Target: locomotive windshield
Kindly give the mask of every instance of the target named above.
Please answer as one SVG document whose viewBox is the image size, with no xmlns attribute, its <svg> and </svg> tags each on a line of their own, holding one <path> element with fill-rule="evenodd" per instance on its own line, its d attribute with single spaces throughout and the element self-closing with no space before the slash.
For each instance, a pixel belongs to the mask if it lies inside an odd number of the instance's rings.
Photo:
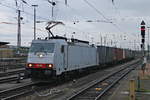
<svg viewBox="0 0 150 100">
<path fill-rule="evenodd" d="M 31 47 L 30 48 L 30 52 L 35 52 L 33 53 L 39 52 L 52 53 L 54 52 L 54 43 L 32 43 Z"/>
</svg>

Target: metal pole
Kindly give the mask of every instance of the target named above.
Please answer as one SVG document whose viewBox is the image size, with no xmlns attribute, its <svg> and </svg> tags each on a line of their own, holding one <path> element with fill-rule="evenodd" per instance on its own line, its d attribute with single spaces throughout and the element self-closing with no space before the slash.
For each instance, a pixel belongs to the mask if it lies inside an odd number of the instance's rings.
<svg viewBox="0 0 150 100">
<path fill-rule="evenodd" d="M 100 37 L 99 36 L 100 41 L 99 39 L 99 45 L 101 45 L 101 32 L 99 35 Z"/>
<path fill-rule="evenodd" d="M 134 50 L 136 50 L 136 43 L 135 45 L 136 41 L 134 39 Z"/>
<path fill-rule="evenodd" d="M 36 7 L 38 7 L 38 5 L 32 5 L 34 8 L 34 40 L 36 40 Z"/>
<path fill-rule="evenodd" d="M 149 47 L 149 31 L 150 27 L 146 27 L 148 28 L 148 60 L 149 58 L 149 50 L 150 52 Z"/>
<path fill-rule="evenodd" d="M 138 88 L 137 87 L 138 92 L 140 89 L 140 85 L 141 87 L 140 82 L 140 76 L 138 74 L 137 82 L 138 80 L 137 84 Z"/>
<path fill-rule="evenodd" d="M 51 15 L 53 21 L 54 19 L 54 7 L 52 5 L 52 14 Z"/>
<path fill-rule="evenodd" d="M 101 35 L 101 47 L 103 44 L 103 39 Z"/>
<path fill-rule="evenodd" d="M 18 48 L 21 47 L 21 21 L 20 10 L 18 10 L 18 28 L 17 41 L 17 46 Z"/>
<path fill-rule="evenodd" d="M 91 37 L 92 43 L 93 45 L 94 43 L 93 39 L 95 38 Z"/>
<path fill-rule="evenodd" d="M 104 38 L 104 46 L 106 46 L 106 35 Z"/>
<path fill-rule="evenodd" d="M 130 80 L 130 90 L 129 94 L 130 92 L 129 96 L 129 100 L 135 100 L 135 80 Z"/>
<path fill-rule="evenodd" d="M 34 6 L 34 41 L 36 38 L 36 10 Z"/>
</svg>

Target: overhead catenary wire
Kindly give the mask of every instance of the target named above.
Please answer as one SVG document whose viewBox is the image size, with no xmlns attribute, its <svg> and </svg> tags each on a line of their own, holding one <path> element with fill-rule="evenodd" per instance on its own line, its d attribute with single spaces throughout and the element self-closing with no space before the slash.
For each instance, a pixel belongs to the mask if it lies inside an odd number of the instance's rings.
<svg viewBox="0 0 150 100">
<path fill-rule="evenodd" d="M 117 24 L 113 22 L 109 19 L 100 11 L 94 6 L 89 2 L 86 0 L 82 0 L 86 3 L 93 9 L 101 16 L 107 21 L 111 24 L 120 32 L 124 34 L 127 33 L 121 29 Z"/>
<path fill-rule="evenodd" d="M 17 8 L 4 4 L 0 3 L 0 5 L 11 9 L 17 11 L 15 10 L 19 10 Z M 31 16 L 35 16 L 34 15 L 28 12 L 21 10 L 20 11 Z M 49 21 L 49 19 L 44 17 L 38 16 L 36 17 L 38 18 Z"/>
<path fill-rule="evenodd" d="M 16 11 L 20 9 L 19 7 L 19 9 L 15 7 L 11 6 L 10 5 L 6 3 L 4 4 L 0 3 L 0 5 L 8 8 Z M 29 15 L 33 16 L 34 15 L 30 13 L 23 10 L 19 10 L 22 12 L 28 15 Z M 71 28 L 75 30 L 81 31 L 81 30 L 73 27 L 67 26 L 66 28 L 70 29 Z M 42 19 L 49 20 L 49 19 L 44 18 L 40 16 L 37 16 Z M 45 30 L 38 29 L 36 30 L 43 31 Z M 6 23 L 2 23 L 5 24 L 6 24 Z M 9 24 L 10 24 L 11 23 L 9 23 Z M 8 24 L 8 23 L 7 23 L 7 24 Z"/>
<path fill-rule="evenodd" d="M 88 3 L 88 5 L 90 5 L 91 7 L 94 8 L 96 12 L 99 13 L 101 16 L 103 16 L 104 19 L 105 19 L 104 21 L 99 21 L 100 22 L 110 23 L 113 24 L 115 27 L 117 27 L 119 30 L 122 30 L 115 24 L 109 19 L 107 17 L 105 17 L 105 15 L 102 13 L 96 8 L 86 0 L 83 0 Z M 4 4 L 0 4 L 9 8 L 14 9 L 14 10 L 18 10 L 15 8 Z M 48 21 L 49 19 L 40 16 L 37 16 L 37 18 L 40 18 Z M 34 15 L 28 12 L 25 11 L 21 11 L 24 12 L 26 14 L 32 16 Z M 69 6 L 69 5 L 65 5 L 70 8 L 74 11 L 76 10 Z M 90 22 L 87 20 L 87 22 Z M 96 22 L 96 21 L 93 21 L 93 22 Z M 44 1 L 47 1 L 47 0 Z M 105 20 L 107 20 L 105 21 Z M 42 0 L 43 1 L 43 0 Z M 82 16 L 83 17 L 83 16 Z M 78 22 L 79 22 L 79 21 Z"/>
<path fill-rule="evenodd" d="M 68 8 L 70 8 L 70 9 L 81 17 L 87 19 L 86 17 L 79 14 L 77 10 L 72 7 L 68 4 L 67 5 L 63 3 L 65 2 L 60 1 L 58 2 L 62 5 L 64 5 Z M 96 22 L 109 23 L 108 21 L 102 20 L 86 20 L 82 22 L 87 22 L 88 22 L 93 25 L 96 25 L 94 24 L 89 22 Z M 85 33 L 86 32 L 82 30 L 77 28 L 65 25 L 66 27 L 74 29 L 78 31 L 83 32 Z M 77 20 L 72 22 L 77 23 L 78 23 L 82 21 Z M 86 33 L 88 33 L 87 31 Z M 42 0 L 42 1 L 43 1 L 44 0 Z M 89 34 L 90 34 L 90 33 L 89 32 Z"/>
<path fill-rule="evenodd" d="M 123 31 L 118 27 L 118 25 L 117 25 L 109 19 L 106 17 L 105 16 L 102 12 L 101 12 L 94 6 L 89 2 L 86 0 L 82 0 L 86 3 L 92 8 L 101 16 L 107 21 L 115 27 L 121 32 Z M 125 33 L 125 32 L 124 31 L 124 33 Z"/>
<path fill-rule="evenodd" d="M 92 8 L 100 15 L 106 20 L 110 23 L 112 23 L 112 21 L 109 21 L 111 20 L 106 17 L 105 16 L 102 12 L 101 12 L 94 6 L 89 2 L 86 0 L 82 0 L 86 3 Z"/>
<path fill-rule="evenodd" d="M 17 8 L 7 5 L 9 4 L 4 4 L 0 3 L 0 5 L 8 8 L 16 11 L 17 10 L 18 10 Z M 3 22 L 5 21 L 1 22 L 1 24 L 6 24 L 13 25 L 17 25 L 17 23 L 7 22 L 9 21 Z M 20 10 L 22 12 L 28 15 L 32 16 L 34 15 L 30 13 L 25 11 Z M 50 20 L 43 17 L 39 16 L 37 17 L 48 21 L 48 20 Z M 43 30 L 38 28 L 37 30 L 43 31 Z M 21 23 L 24 24 L 26 23 Z"/>
<path fill-rule="evenodd" d="M 67 29 L 71 29 L 75 30 L 79 32 L 85 33 L 85 32 L 85 31 L 82 30 L 78 28 L 72 27 L 66 24 L 65 25 L 66 30 Z M 67 4 L 68 5 L 65 4 L 61 1 L 57 2 L 56 0 L 56 3 L 60 3 L 59 4 L 64 5 L 69 8 L 73 11 L 76 12 L 77 15 L 77 10 L 76 10 Z M 74 24 L 79 22 L 80 21 L 76 20 L 72 22 L 74 23 Z M 48 0 L 40 0 L 43 1 L 50 1 Z M 78 15 L 82 17 L 84 17 L 79 14 Z M 87 32 L 86 33 L 90 34 Z M 85 22 L 87 22 L 86 20 Z M 52 5 L 51 4 L 51 6 L 52 6 Z M 57 4 L 56 4 L 56 5 L 57 5 Z"/>
<path fill-rule="evenodd" d="M 0 5 L 1 5 L 5 7 L 9 8 L 16 11 L 17 10 L 19 10 L 17 8 L 4 4 L 0 3 Z M 66 28 L 69 27 L 67 28 L 71 28 L 78 31 L 84 32 L 84 31 L 70 26 L 66 26 Z M 43 21 L 45 22 L 48 22 L 49 20 L 49 19 L 39 16 L 36 17 L 40 18 L 47 21 Z M 20 10 L 22 11 L 20 12 L 22 12 L 28 15 L 32 16 L 34 15 L 28 12 Z M 37 29 L 40 30 L 41 32 L 41 29 Z M 3 22 L 3 24 L 4 24 L 4 23 Z M 42 31 L 43 31 L 43 30 L 42 29 Z"/>
<path fill-rule="evenodd" d="M 115 27 L 117 27 L 117 29 L 121 31 L 121 29 L 119 29 L 119 27 L 117 25 L 111 22 L 111 20 L 104 16 L 104 15 L 101 13 L 105 19 L 105 20 L 86 20 L 82 22 L 89 22 L 90 24 L 93 24 L 92 22 L 103 22 L 103 23 L 111 23 L 114 24 Z M 64 2 L 60 1 L 56 3 L 59 3 L 65 5 L 66 7 L 70 8 L 73 12 L 79 12 L 77 10 L 73 8 L 69 4 L 66 5 L 64 4 Z M 85 33 L 85 31 L 82 30 L 77 28 L 66 25 L 65 25 L 66 29 L 69 28 Z M 78 20 L 77 21 L 74 21 L 75 23 L 78 23 L 81 22 Z M 78 15 L 80 15 L 81 17 L 85 18 L 85 17 L 82 16 L 79 14 Z M 41 1 L 47 1 L 47 0 L 41 0 Z M 87 33 L 90 34 L 90 33 L 86 32 Z M 97 11 L 99 12 L 98 10 Z M 51 5 L 52 6 L 52 5 Z M 86 18 L 87 19 L 87 18 Z M 91 22 L 91 23 L 90 23 Z M 95 25 L 95 24 L 94 24 Z"/>
<path fill-rule="evenodd" d="M 81 17 L 85 19 L 87 19 L 87 16 L 86 17 L 80 14 L 80 12 L 79 14 L 77 10 L 72 7 L 68 4 L 68 2 L 67 0 L 67 6 L 66 4 L 66 3 L 65 3 L 61 1 L 58 2 L 57 0 L 56 3 L 58 3 L 64 6 L 65 6 L 71 10 L 73 11 L 71 12 L 74 12 Z M 83 22 L 99 22 L 106 23 L 110 23 L 111 21 L 108 22 L 107 20 L 101 20 L 97 19 L 97 20 L 88 19 L 89 20 L 84 20 Z M 74 22 L 78 22 L 76 23 L 81 22 L 77 17 L 77 20 L 73 21 Z M 46 1 L 47 2 L 49 0 L 40 0 L 42 1 Z M 66 1 L 65 0 L 65 2 L 66 2 Z M 51 6 L 52 6 L 52 5 L 51 4 Z"/>
</svg>

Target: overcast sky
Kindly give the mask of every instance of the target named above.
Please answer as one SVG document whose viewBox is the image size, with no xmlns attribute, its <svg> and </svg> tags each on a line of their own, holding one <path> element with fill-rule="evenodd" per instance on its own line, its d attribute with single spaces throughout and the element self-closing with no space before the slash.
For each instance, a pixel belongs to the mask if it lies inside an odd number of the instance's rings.
<svg viewBox="0 0 150 100">
<path fill-rule="evenodd" d="M 150 5 L 150 0 L 114 0 L 114 3 L 112 3 L 112 0 L 67 0 L 67 5 L 65 5 L 65 0 L 52 0 L 56 2 L 56 6 L 54 8 L 54 20 L 64 21 L 62 22 L 66 25 L 60 25 L 53 29 L 54 35 L 62 35 L 62 37 L 65 33 L 67 37 L 71 37 L 73 32 L 75 32 L 74 37 L 80 39 L 100 44 L 103 44 L 111 46 L 117 45 L 119 47 L 131 48 L 138 49 L 140 41 L 140 24 L 143 19 L 148 27 L 150 24 L 150 11 L 149 13 Z M 30 6 L 33 4 L 38 4 L 37 11 L 37 21 L 45 21 L 42 23 L 37 23 L 37 37 L 41 37 L 43 38 L 48 35 L 45 30 L 46 24 L 49 20 L 52 20 L 51 13 L 51 4 L 47 0 L 1 0 L 0 3 L 0 41 L 4 41 L 9 42 L 13 45 L 16 45 L 17 35 L 17 14 L 16 10 L 17 8 L 21 10 L 21 14 L 23 18 L 21 27 L 22 29 L 22 46 L 29 46 L 33 38 L 33 8 Z M 26 1 L 27 4 L 22 2 L 22 1 Z M 89 20 L 94 22 L 86 22 Z M 16 5 L 16 1 L 17 1 L 17 7 Z"/>
</svg>

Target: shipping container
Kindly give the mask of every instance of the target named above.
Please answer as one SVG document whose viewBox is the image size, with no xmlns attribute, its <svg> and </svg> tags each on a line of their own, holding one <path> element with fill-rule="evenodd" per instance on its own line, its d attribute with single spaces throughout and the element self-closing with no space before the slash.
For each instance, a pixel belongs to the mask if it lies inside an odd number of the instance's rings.
<svg viewBox="0 0 150 100">
<path fill-rule="evenodd" d="M 123 49 L 117 48 L 115 48 L 116 60 L 119 61 L 123 60 Z"/>
<path fill-rule="evenodd" d="M 99 64 L 102 65 L 104 64 L 113 63 L 114 59 L 115 61 L 115 57 L 114 48 L 113 47 L 99 46 L 97 48 L 99 60 Z"/>
</svg>

